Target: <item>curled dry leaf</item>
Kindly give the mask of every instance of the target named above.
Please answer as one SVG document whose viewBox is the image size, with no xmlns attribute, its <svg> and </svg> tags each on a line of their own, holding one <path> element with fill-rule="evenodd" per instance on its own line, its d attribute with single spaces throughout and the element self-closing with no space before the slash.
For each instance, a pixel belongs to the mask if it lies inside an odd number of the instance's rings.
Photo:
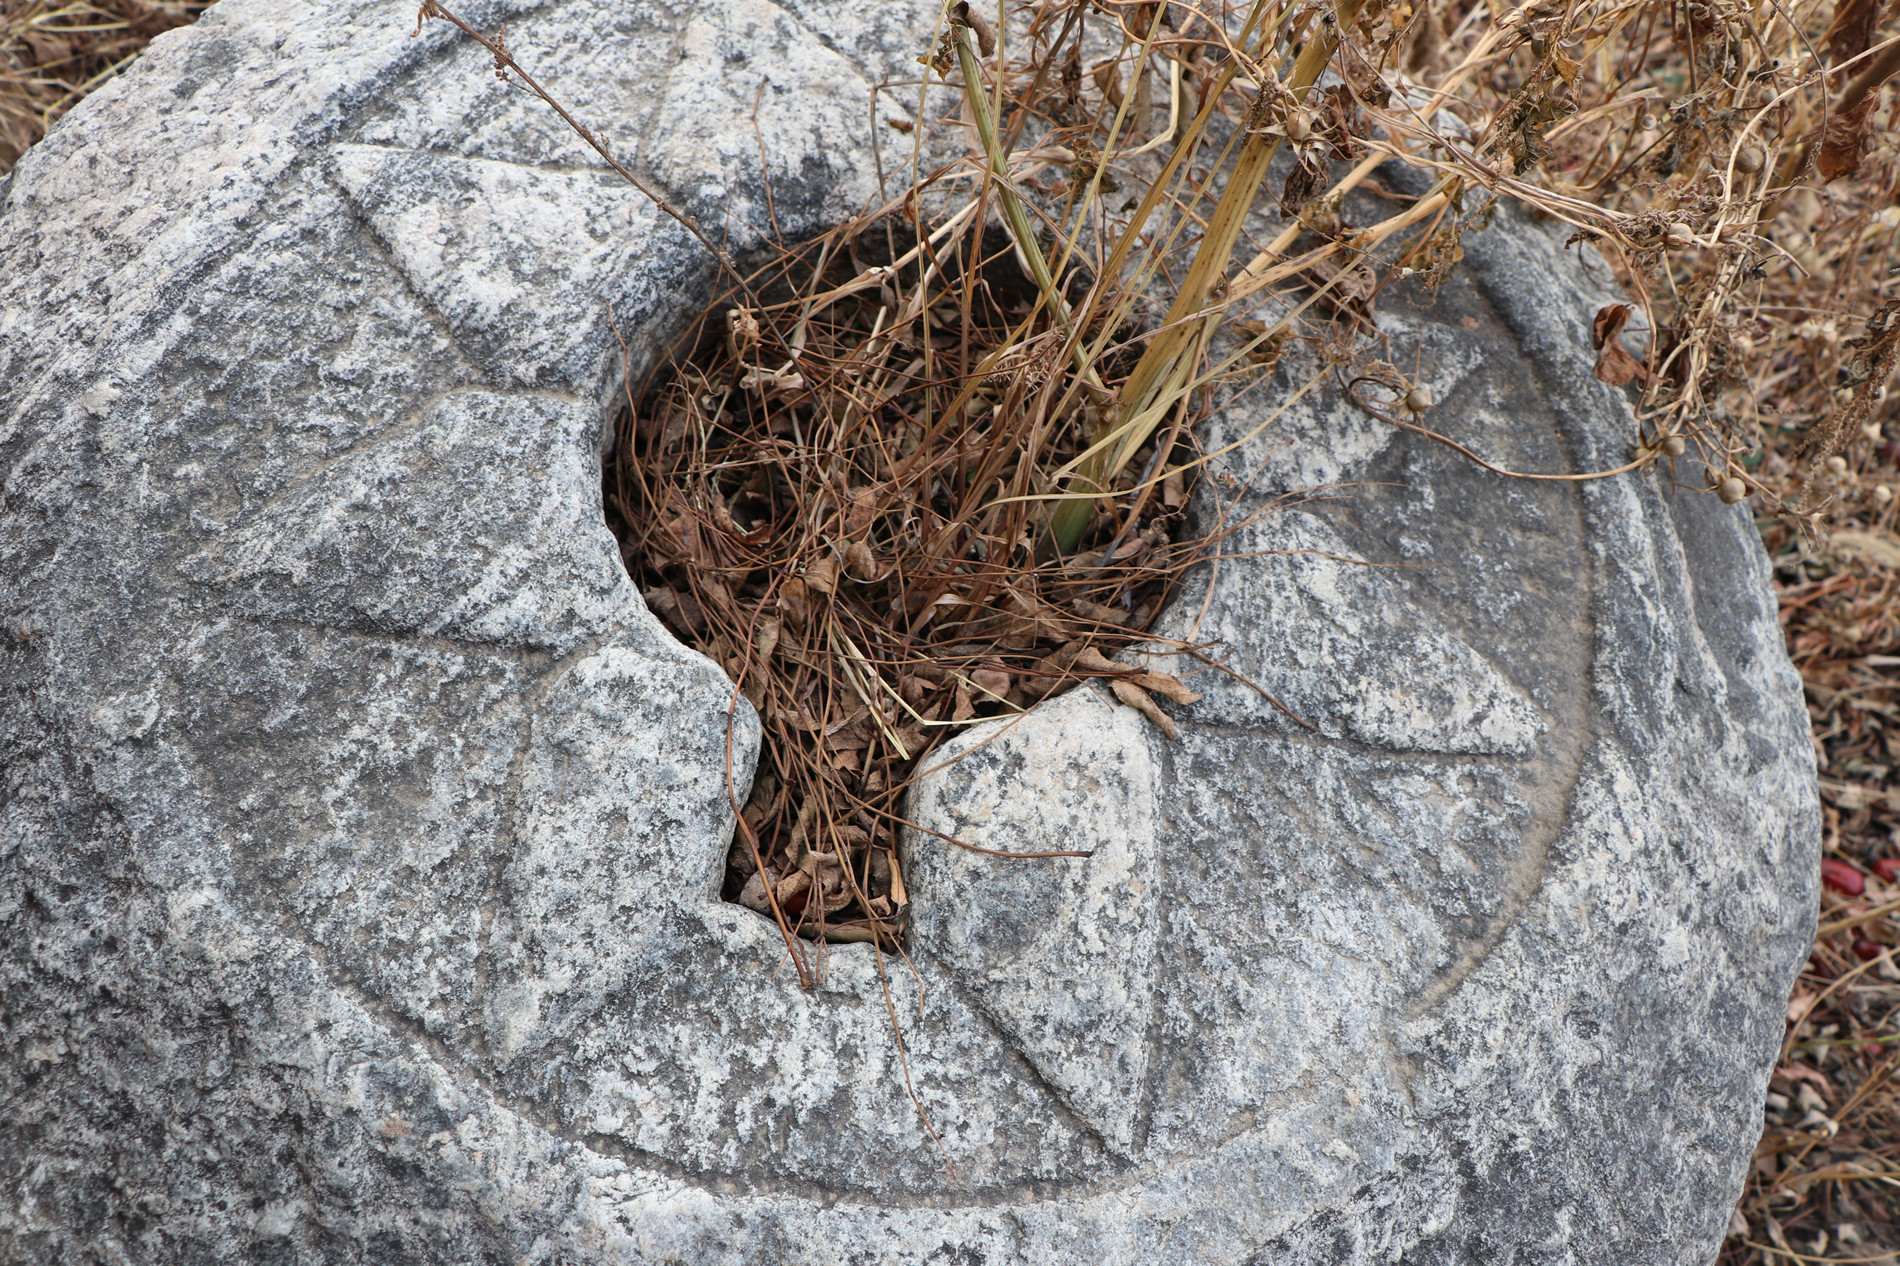
<svg viewBox="0 0 1900 1266">
<path fill-rule="evenodd" d="M 809 607 L 807 585 L 803 579 L 793 578 L 783 585 L 776 600 L 777 607 L 786 623 L 795 628 L 801 628 L 805 625 Z"/>
<path fill-rule="evenodd" d="M 1821 129 L 1814 162 L 1817 173 L 1826 181 L 1853 176 L 1858 172 L 1869 143 L 1871 112 L 1878 99 L 1878 93 L 1870 93 L 1852 107 L 1832 114 Z"/>
<path fill-rule="evenodd" d="M 1593 321 L 1592 342 L 1599 353 L 1595 368 L 1596 377 L 1612 386 L 1623 386 L 1645 374 L 1642 367 L 1623 346 L 1618 337 L 1630 318 L 1631 312 L 1629 305 L 1620 303 L 1605 306 L 1598 311 Z"/>
<path fill-rule="evenodd" d="M 1177 731 L 1173 720 L 1164 713 L 1146 690 L 1123 678 L 1110 678 L 1110 685 L 1114 695 L 1124 703 L 1140 712 L 1158 727 L 1171 740 L 1177 739 Z"/>
<path fill-rule="evenodd" d="M 763 663 L 770 660 L 779 642 L 781 633 L 781 623 L 779 619 L 769 617 L 760 621 L 755 641 L 759 660 Z"/>
<path fill-rule="evenodd" d="M 827 556 L 814 560 L 807 568 L 803 577 L 804 586 L 809 590 L 829 595 L 833 594 L 836 588 L 838 573 L 838 563 L 833 559 Z"/>
<path fill-rule="evenodd" d="M 1110 660 L 1092 648 L 1084 648 L 1074 655 L 1070 663 L 1077 673 L 1102 676 L 1160 694 L 1177 703 L 1190 704 L 1198 701 L 1204 696 L 1189 689 L 1176 676 L 1148 671 Z"/>
<path fill-rule="evenodd" d="M 869 547 L 862 540 L 853 540 L 844 548 L 843 555 L 845 569 L 853 578 L 867 583 L 878 579 L 880 575 L 878 564 Z"/>
</svg>

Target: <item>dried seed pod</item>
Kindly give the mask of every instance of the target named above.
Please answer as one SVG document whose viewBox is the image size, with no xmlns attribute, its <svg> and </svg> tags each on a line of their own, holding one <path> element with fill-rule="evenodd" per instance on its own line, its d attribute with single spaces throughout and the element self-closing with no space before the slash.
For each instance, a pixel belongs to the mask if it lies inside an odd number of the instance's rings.
<svg viewBox="0 0 1900 1266">
<path fill-rule="evenodd" d="M 1423 384 L 1415 384 L 1408 391 L 1404 399 L 1405 408 L 1412 414 L 1422 414 L 1432 408 L 1435 403 L 1432 391 Z"/>
<path fill-rule="evenodd" d="M 1733 156 L 1734 170 L 1742 174 L 1751 175 L 1760 171 L 1766 159 L 1762 148 L 1753 144 L 1744 144 L 1736 150 Z"/>
<path fill-rule="evenodd" d="M 1717 489 L 1719 498 L 1726 504 L 1738 504 L 1747 497 L 1747 487 L 1739 477 L 1731 476 L 1722 480 Z"/>
<path fill-rule="evenodd" d="M 1893 495 L 1892 490 L 1888 485 L 1882 484 L 1874 487 L 1871 491 L 1871 499 L 1878 505 L 1884 506 L 1890 502 Z"/>
<path fill-rule="evenodd" d="M 1675 222 L 1668 225 L 1666 241 L 1670 249 L 1678 250 L 1683 249 L 1695 243 L 1695 233 L 1692 227 L 1682 222 Z"/>
<path fill-rule="evenodd" d="M 1686 441 L 1681 435 L 1670 435 L 1664 438 L 1660 446 L 1662 452 L 1672 458 L 1682 456 L 1686 450 Z"/>
<path fill-rule="evenodd" d="M 1848 469 L 1848 463 L 1845 457 L 1838 453 L 1829 457 L 1825 463 L 1830 474 L 1839 477 L 1846 474 Z"/>
<path fill-rule="evenodd" d="M 1313 130 L 1312 116 L 1303 109 L 1289 111 L 1283 128 L 1288 139 L 1297 143 L 1305 141 L 1311 137 Z"/>
</svg>

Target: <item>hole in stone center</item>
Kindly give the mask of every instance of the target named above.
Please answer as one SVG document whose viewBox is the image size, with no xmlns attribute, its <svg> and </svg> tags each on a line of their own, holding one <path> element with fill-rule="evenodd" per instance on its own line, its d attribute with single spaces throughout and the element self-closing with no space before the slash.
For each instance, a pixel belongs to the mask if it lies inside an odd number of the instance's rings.
<svg viewBox="0 0 1900 1266">
<path fill-rule="evenodd" d="M 730 852 L 723 895 L 780 922 L 796 957 L 794 939 L 899 944 L 909 906 L 899 849 L 905 791 L 944 739 L 975 721 L 1014 715 L 1090 676 L 1124 678 L 1117 691 L 1142 690 L 1113 654 L 1140 642 L 1199 545 L 1172 539 L 1188 500 L 1193 419 L 1184 415 L 1146 440 L 1093 498 L 1075 488 L 1076 461 L 1099 436 L 1104 401 L 1131 361 L 1122 351 L 1095 356 L 1091 382 L 1080 381 L 1067 348 L 1070 337 L 1116 345 L 1100 328 L 1063 328 L 1023 272 L 1004 233 L 951 232 L 919 248 L 904 221 L 860 222 L 778 254 L 768 266 L 709 305 L 656 373 L 633 388 L 604 467 L 604 504 L 630 573 L 652 610 L 682 641 L 720 663 L 759 714 L 765 736 L 757 774 Z M 1064 551 L 1050 529 L 1064 493 L 1090 507 L 1080 538 Z"/>
</svg>

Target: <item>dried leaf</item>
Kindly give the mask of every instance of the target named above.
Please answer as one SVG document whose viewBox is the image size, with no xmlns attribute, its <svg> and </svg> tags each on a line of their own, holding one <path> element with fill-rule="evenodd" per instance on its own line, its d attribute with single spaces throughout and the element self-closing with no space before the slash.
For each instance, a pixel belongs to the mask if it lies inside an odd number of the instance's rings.
<svg viewBox="0 0 1900 1266">
<path fill-rule="evenodd" d="M 1600 349 L 1617 336 L 1625 326 L 1631 314 L 1629 304 L 1609 304 L 1599 309 L 1592 322 L 1592 339 L 1593 347 Z"/>
<path fill-rule="evenodd" d="M 876 516 L 878 495 L 874 488 L 861 488 L 850 494 L 847 502 L 844 520 L 844 535 L 853 538 L 860 538 Z"/>
<path fill-rule="evenodd" d="M 834 593 L 837 583 L 838 563 L 830 557 L 823 557 L 811 563 L 804 573 L 803 580 L 806 588 L 828 595 Z"/>
<path fill-rule="evenodd" d="M 1011 687 L 1013 679 L 1009 672 L 992 668 L 979 668 L 970 673 L 972 684 L 979 690 L 1000 699 L 1006 696 Z"/>
<path fill-rule="evenodd" d="M 1823 130 L 1815 156 L 1815 169 L 1825 182 L 1857 174 L 1869 140 L 1871 111 L 1878 98 L 1879 93 L 1870 93 L 1850 110 L 1837 112 L 1829 117 Z"/>
<path fill-rule="evenodd" d="M 812 886 L 812 877 L 805 869 L 798 869 L 791 872 L 777 882 L 774 891 L 774 895 L 783 907 L 790 899 L 808 891 Z"/>
<path fill-rule="evenodd" d="M 1118 699 L 1140 712 L 1158 727 L 1171 740 L 1177 739 L 1176 725 L 1159 707 L 1146 691 L 1126 680 L 1117 678 L 1110 681 L 1111 689 Z"/>
<path fill-rule="evenodd" d="M 1142 671 L 1123 679 L 1146 690 L 1160 694 L 1179 704 L 1191 704 L 1200 700 L 1204 696 L 1189 689 L 1176 677 L 1172 675 Z"/>
<path fill-rule="evenodd" d="M 1325 290 L 1324 300 L 1335 309 L 1355 312 L 1371 320 L 1374 316 L 1372 301 L 1377 288 L 1377 275 L 1364 263 L 1356 260 L 1343 263 L 1336 258 L 1319 260 L 1308 270 L 1317 286 L 1330 288 Z"/>
<path fill-rule="evenodd" d="M 988 58 L 995 55 L 996 39 L 993 29 L 980 12 L 963 0 L 959 0 L 950 8 L 951 20 L 957 24 L 968 26 L 977 37 L 978 51 L 981 57 Z"/>
<path fill-rule="evenodd" d="M 655 615 L 670 622 L 679 622 L 680 605 L 679 597 L 671 587 L 656 587 L 646 591 L 642 595 L 650 611 Z"/>
<path fill-rule="evenodd" d="M 1323 163 L 1316 162 L 1311 164 L 1302 159 L 1295 162 L 1284 183 L 1281 198 L 1282 207 L 1288 215 L 1297 215 L 1330 181 L 1329 173 Z"/>
<path fill-rule="evenodd" d="M 1162 504 L 1169 510 L 1179 510 L 1185 503 L 1184 479 L 1181 470 L 1177 468 L 1170 471 L 1164 476 L 1161 487 Z"/>
<path fill-rule="evenodd" d="M 817 730 L 821 727 L 801 703 L 796 709 L 779 709 L 775 715 L 777 721 L 794 729 L 808 732 Z"/>
<path fill-rule="evenodd" d="M 951 719 L 955 722 L 963 722 L 974 716 L 975 710 L 968 688 L 960 680 L 955 687 L 955 702 Z"/>
<path fill-rule="evenodd" d="M 745 390 L 758 390 L 764 399 L 769 400 L 801 391 L 806 383 L 801 375 L 795 372 L 779 374 L 759 369 L 749 369 L 741 376 L 740 385 Z"/>
<path fill-rule="evenodd" d="M 1599 355 L 1595 368 L 1595 376 L 1609 385 L 1620 386 L 1628 384 L 1644 372 L 1642 367 L 1619 343 L 1612 341 L 1604 346 Z"/>
<path fill-rule="evenodd" d="M 860 724 L 854 724 L 829 733 L 825 736 L 825 746 L 835 753 L 860 751 L 868 746 L 870 740 L 868 730 Z"/>
<path fill-rule="evenodd" d="M 781 621 L 775 617 L 767 617 L 759 622 L 755 637 L 758 659 L 761 666 L 770 660 L 779 642 L 781 635 Z"/>
<path fill-rule="evenodd" d="M 1183 704 L 1198 702 L 1203 696 L 1189 689 L 1176 676 L 1148 671 L 1108 659 L 1092 648 L 1081 650 L 1073 659 L 1075 670 L 1111 677 L 1111 683 L 1125 683 L 1143 690 L 1161 694 L 1175 702 Z"/>
<path fill-rule="evenodd" d="M 1871 46 L 1879 23 L 1881 7 L 1880 0 L 1838 0 L 1833 20 L 1825 35 L 1832 64 L 1837 66 L 1867 51 Z"/>
<path fill-rule="evenodd" d="M 1127 623 L 1130 613 L 1120 608 L 1103 605 L 1084 599 L 1077 598 L 1071 604 L 1076 613 L 1086 619 L 1100 623 L 1118 626 Z"/>
<path fill-rule="evenodd" d="M 875 558 L 867 544 L 859 540 L 853 540 L 846 546 L 843 556 L 846 569 L 852 577 L 864 582 L 871 582 L 879 579 L 879 569 Z"/>
<path fill-rule="evenodd" d="M 930 688 L 920 677 L 913 673 L 906 673 L 900 677 L 898 685 L 900 698 L 912 708 L 920 712 L 924 710 Z"/>
<path fill-rule="evenodd" d="M 1117 63 L 1111 59 L 1094 65 L 1091 73 L 1094 83 L 1103 94 L 1108 106 L 1112 109 L 1119 109 L 1124 99 L 1124 93 Z"/>
<path fill-rule="evenodd" d="M 782 585 L 777 601 L 778 609 L 783 619 L 795 628 L 802 628 L 806 622 L 808 611 L 808 590 L 804 580 L 795 578 Z"/>
<path fill-rule="evenodd" d="M 1364 130 L 1358 105 L 1351 88 L 1343 83 L 1321 93 L 1317 112 L 1318 130 L 1329 143 L 1331 157 L 1337 161 L 1355 161 L 1365 148 L 1358 135 Z"/>
<path fill-rule="evenodd" d="M 1644 373 L 1643 367 L 1623 346 L 1617 336 L 1628 322 L 1632 310 L 1625 304 L 1612 304 L 1601 308 L 1593 321 L 1592 340 L 1599 352 L 1595 368 L 1595 376 L 1610 385 L 1623 386 Z"/>
<path fill-rule="evenodd" d="M 908 896 L 898 857 L 894 852 L 886 852 L 886 856 L 890 867 L 890 893 L 893 901 L 899 909 L 908 906 Z"/>
<path fill-rule="evenodd" d="M 861 725 L 869 715 L 869 709 L 860 703 L 841 719 L 834 722 L 825 728 L 825 735 L 829 737 Z"/>
</svg>

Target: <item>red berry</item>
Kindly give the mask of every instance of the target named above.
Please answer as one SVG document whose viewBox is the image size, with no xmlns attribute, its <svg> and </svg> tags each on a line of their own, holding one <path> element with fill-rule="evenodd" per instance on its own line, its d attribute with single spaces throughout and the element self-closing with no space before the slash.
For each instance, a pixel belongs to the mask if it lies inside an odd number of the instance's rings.
<svg viewBox="0 0 1900 1266">
<path fill-rule="evenodd" d="M 1871 960 L 1878 957 L 1883 951 L 1884 947 L 1863 935 L 1857 937 L 1852 946 L 1853 952 L 1863 960 Z"/>
<path fill-rule="evenodd" d="M 1882 858 L 1873 863 L 1873 871 L 1885 882 L 1891 884 L 1896 881 L 1896 877 L 1900 877 L 1900 858 Z"/>
<path fill-rule="evenodd" d="M 1824 858 L 1821 863 L 1821 871 L 1823 882 L 1849 896 L 1860 896 L 1865 890 L 1865 877 L 1863 873 L 1848 863 L 1832 858 Z"/>
</svg>

